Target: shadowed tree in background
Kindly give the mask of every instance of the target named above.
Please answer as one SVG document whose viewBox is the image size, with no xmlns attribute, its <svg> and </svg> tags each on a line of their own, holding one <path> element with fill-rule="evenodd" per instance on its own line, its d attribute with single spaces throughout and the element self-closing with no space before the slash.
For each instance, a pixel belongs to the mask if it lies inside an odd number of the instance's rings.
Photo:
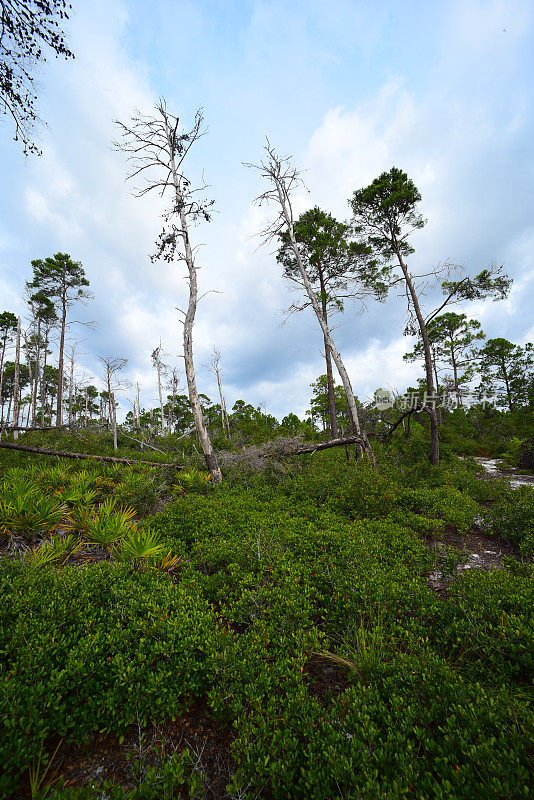
<svg viewBox="0 0 534 800">
<path fill-rule="evenodd" d="M 34 290 L 42 296 L 52 302 L 59 312 L 60 335 L 58 365 L 58 388 L 56 410 L 56 424 L 59 428 L 62 423 L 65 330 L 67 323 L 67 311 L 75 302 L 84 302 L 93 295 L 84 288 L 90 286 L 81 263 L 72 261 L 69 255 L 64 253 L 56 253 L 53 257 L 49 257 L 44 260 L 38 259 L 31 262 L 33 269 L 33 280 L 26 285 L 29 290 Z"/>
<path fill-rule="evenodd" d="M 0 316 L 0 341 L 1 345 L 0 364 L 0 398 L 2 398 L 2 423 L 3 421 L 3 389 L 4 369 L 5 355 L 8 344 L 10 344 L 13 338 L 16 333 L 18 321 L 16 315 L 9 311 L 5 311 Z"/>
<path fill-rule="evenodd" d="M 32 315 L 32 325 L 34 332 L 29 338 L 28 342 L 30 350 L 29 356 L 33 359 L 34 371 L 31 406 L 31 425 L 35 426 L 36 422 L 37 399 L 40 385 L 42 386 L 42 373 L 46 367 L 46 360 L 49 353 L 48 349 L 50 330 L 51 326 L 56 323 L 58 319 L 52 302 L 40 291 L 30 295 L 27 302 Z M 44 363 L 43 370 L 41 370 L 41 356 L 44 350 Z M 31 288 L 27 282 L 26 289 L 31 292 Z"/>
<path fill-rule="evenodd" d="M 504 338 L 494 338 L 488 340 L 478 352 L 479 366 L 482 382 L 479 391 L 489 393 L 500 392 L 500 405 L 507 406 L 511 412 L 522 406 L 532 405 L 532 397 L 531 388 L 534 375 L 534 346 L 529 342 L 523 347 L 514 344 Z"/>
<path fill-rule="evenodd" d="M 180 119 L 168 112 L 164 100 L 156 106 L 156 116 L 136 115 L 128 125 L 117 121 L 123 140 L 115 146 L 127 154 L 132 168 L 128 179 L 144 177 L 146 185 L 137 192 L 138 197 L 155 190 L 162 196 L 170 196 L 170 205 L 164 215 L 164 227 L 157 243 L 157 251 L 151 260 L 162 259 L 168 262 L 180 261 L 186 264 L 189 287 L 189 301 L 184 320 L 183 338 L 185 369 L 190 402 L 196 428 L 206 464 L 214 483 L 222 482 L 222 473 L 204 419 L 196 381 L 193 353 L 193 340 L 192 335 L 198 300 L 197 266 L 189 232 L 190 226 L 199 221 L 210 221 L 213 201 L 204 201 L 200 196 L 205 186 L 195 188 L 182 171 L 184 162 L 191 148 L 204 133 L 202 112 L 198 111 L 191 129 L 187 131 L 180 125 Z"/>
<path fill-rule="evenodd" d="M 412 233 L 424 227 L 425 222 L 418 210 L 421 195 L 413 182 L 399 168 L 394 167 L 388 172 L 384 172 L 368 186 L 354 192 L 349 202 L 352 208 L 355 233 L 361 237 L 362 242 L 371 247 L 373 254 L 392 270 L 398 268 L 401 275 L 392 273 L 391 286 L 402 284 L 404 288 L 410 321 L 405 332 L 419 333 L 424 354 L 427 394 L 430 399 L 425 408 L 430 418 L 431 443 L 430 462 L 434 465 L 439 464 L 439 430 L 435 398 L 436 388 L 434 383 L 432 349 L 427 326 L 448 303 L 491 297 L 498 299 L 506 296 L 511 282 L 507 277 L 500 274 L 501 268 L 486 269 L 474 278 L 464 276 L 454 280 L 447 280 L 440 283 L 446 299 L 426 318 L 421 305 L 421 299 L 427 290 L 439 282 L 439 276 L 446 272 L 448 276 L 458 268 L 447 262 L 442 266 L 433 268 L 422 274 L 415 274 L 409 270 L 406 258 L 414 252 L 408 240 Z"/>
<path fill-rule="evenodd" d="M 37 99 L 35 78 L 33 74 L 39 62 L 46 61 L 45 52 L 47 47 L 54 52 L 56 57 L 62 56 L 66 59 L 75 57 L 67 47 L 60 27 L 67 18 L 71 5 L 64 0 L 1 0 L 0 5 L 0 111 L 13 120 L 15 128 L 14 140 L 21 140 L 24 154 L 32 153 L 40 155 L 40 151 L 32 140 L 31 131 L 39 121 L 35 104 Z"/>
<path fill-rule="evenodd" d="M 2 422 L 7 422 L 10 418 L 12 412 L 14 391 L 16 365 L 14 361 L 5 361 L 2 374 L 2 393 L 1 397 L 2 407 Z M 28 368 L 23 362 L 19 366 L 19 375 L 18 380 L 20 392 L 30 384 L 30 376 Z M 4 411 L 7 401 L 7 408 L 5 416 Z"/>
<path fill-rule="evenodd" d="M 294 236 L 299 248 L 299 252 L 311 285 L 319 300 L 324 321 L 328 325 L 329 314 L 333 311 L 343 311 L 345 299 L 358 299 L 363 303 L 365 297 L 372 296 L 379 300 L 385 297 L 387 288 L 382 271 L 370 257 L 370 248 L 361 242 L 350 241 L 351 229 L 349 225 L 339 222 L 329 213 L 315 207 L 301 214 L 294 224 Z M 276 258 L 284 267 L 284 276 L 299 287 L 305 289 L 289 233 L 286 229 L 280 233 L 281 245 Z M 335 404 L 331 350 L 323 333 L 324 340 L 331 438 L 338 438 L 338 428 Z M 312 305 L 309 299 L 303 303 L 294 303 L 288 312 L 299 311 Z"/>
<path fill-rule="evenodd" d="M 468 319 L 467 314 L 458 314 L 454 312 L 448 312 L 433 318 L 428 324 L 428 334 L 432 349 L 432 353 L 436 376 L 438 372 L 438 363 L 442 364 L 444 368 L 452 370 L 452 386 L 457 401 L 461 406 L 461 388 L 471 380 L 475 371 L 475 343 L 486 337 L 478 320 Z M 404 360 L 411 362 L 424 359 L 424 350 L 420 340 L 415 345 L 413 351 L 404 355 Z"/>
</svg>

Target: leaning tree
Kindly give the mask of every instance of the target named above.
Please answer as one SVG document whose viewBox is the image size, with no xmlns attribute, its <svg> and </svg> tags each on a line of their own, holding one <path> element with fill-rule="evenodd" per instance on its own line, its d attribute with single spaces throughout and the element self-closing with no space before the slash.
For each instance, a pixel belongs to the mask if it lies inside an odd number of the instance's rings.
<svg viewBox="0 0 534 800">
<path fill-rule="evenodd" d="M 315 293 L 319 298 L 324 321 L 328 325 L 330 315 L 337 311 L 343 311 L 346 299 L 359 299 L 363 307 L 365 298 L 371 296 L 381 301 L 387 292 L 386 277 L 376 261 L 370 258 L 370 248 L 361 242 L 351 240 L 351 228 L 347 223 L 339 222 L 331 214 L 315 207 L 299 215 L 293 227 L 301 258 Z M 280 233 L 281 244 L 276 259 L 284 266 L 284 277 L 302 290 L 304 286 L 288 229 Z M 338 431 L 331 352 L 326 337 L 324 337 L 330 428 L 332 438 L 338 438 Z M 300 311 L 310 306 L 311 302 L 306 293 L 306 298 L 291 305 L 289 312 Z"/>
<path fill-rule="evenodd" d="M 304 255 L 297 239 L 295 227 L 297 222 L 294 215 L 292 197 L 301 182 L 299 174 L 288 157 L 280 157 L 268 140 L 265 149 L 266 156 L 260 164 L 252 164 L 246 165 L 258 169 L 268 188 L 257 199 L 258 204 L 267 203 L 274 206 L 277 210 L 276 216 L 263 232 L 265 241 L 278 240 L 285 238 L 301 282 L 323 333 L 325 345 L 331 354 L 339 373 L 347 399 L 354 435 L 362 438 L 357 448 L 361 452 L 362 448 L 373 457 L 366 434 L 361 428 L 354 394 L 348 373 L 340 354 L 335 344 L 330 327 L 324 316 L 320 301 L 311 279 Z"/>
<path fill-rule="evenodd" d="M 501 274 L 502 267 L 487 268 L 474 277 L 456 274 L 460 268 L 448 262 L 418 274 L 409 267 L 407 259 L 414 251 L 409 240 L 412 233 L 425 226 L 425 222 L 418 208 L 422 196 L 413 182 L 400 168 L 392 167 L 389 172 L 384 172 L 367 187 L 355 191 L 349 202 L 352 208 L 354 229 L 361 241 L 370 247 L 375 256 L 392 269 L 391 286 L 401 285 L 406 299 L 410 320 L 404 333 L 419 333 L 424 355 L 428 403 L 424 406 L 430 417 L 431 441 L 430 462 L 436 466 L 439 462 L 439 431 L 435 397 L 432 350 L 428 329 L 430 322 L 449 304 L 463 300 L 471 300 L 489 297 L 500 299 L 506 296 L 511 282 L 506 276 Z M 425 293 L 438 284 L 445 271 L 448 278 L 440 283 L 445 298 L 431 314 L 425 314 L 422 302 Z"/>
<path fill-rule="evenodd" d="M 183 324 L 183 340 L 185 369 L 189 396 L 195 424 L 207 467 L 215 484 L 222 481 L 222 473 L 205 423 L 197 387 L 193 355 L 193 328 L 198 302 L 198 292 L 196 255 L 190 237 L 190 226 L 198 221 L 210 221 L 213 202 L 201 199 L 204 186 L 194 187 L 183 171 L 183 164 L 191 148 L 204 133 L 202 112 L 198 110 L 191 130 L 185 130 L 181 124 L 180 118 L 169 113 L 163 100 L 156 106 L 155 116 L 136 114 L 128 124 L 117 121 L 122 137 L 121 141 L 116 143 L 116 147 L 128 155 L 131 168 L 128 179 L 144 177 L 146 182 L 136 193 L 139 197 L 155 190 L 162 196 L 168 196 L 171 202 L 163 216 L 164 226 L 158 239 L 156 252 L 151 260 L 162 259 L 171 263 L 175 261 L 186 263 L 189 286 L 189 301 Z"/>
</svg>

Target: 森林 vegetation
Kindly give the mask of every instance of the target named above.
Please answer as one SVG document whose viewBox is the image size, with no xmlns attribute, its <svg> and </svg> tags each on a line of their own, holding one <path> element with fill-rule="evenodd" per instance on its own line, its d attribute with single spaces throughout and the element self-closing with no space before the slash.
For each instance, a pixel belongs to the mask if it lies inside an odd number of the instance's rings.
<svg viewBox="0 0 534 800">
<path fill-rule="evenodd" d="M 140 387 L 124 379 L 127 356 L 111 352 L 101 356 L 101 377 L 83 372 L 70 307 L 89 298 L 89 269 L 64 252 L 31 261 L 34 277 L 26 284 L 28 313 L 0 313 L 0 797 L 60 800 L 204 798 L 298 800 L 504 799 L 530 798 L 533 742 L 534 369 L 533 345 L 487 337 L 467 302 L 504 299 L 512 282 L 499 266 L 472 274 L 446 261 L 418 275 L 409 264 L 416 232 L 423 226 L 419 191 L 405 173 L 395 167 L 350 197 L 351 218 L 343 222 L 316 206 L 295 217 L 292 204 L 300 173 L 268 143 L 259 170 L 265 186 L 259 199 L 275 210 L 264 236 L 276 244 L 278 261 L 300 294 L 292 310 L 312 309 L 324 344 L 325 373 L 315 378 L 305 419 L 290 411 L 282 420 L 240 398 L 227 407 L 223 386 L 224 354 L 215 342 L 211 365 L 219 402 L 198 391 L 192 336 L 199 297 L 192 225 L 211 220 L 210 208 L 183 170 L 186 157 L 204 131 L 200 112 L 188 131 L 161 100 L 152 116 L 139 115 L 121 126 L 121 148 L 130 158 L 130 177 L 150 176 L 138 194 L 158 190 L 169 198 L 155 257 L 184 266 L 190 292 L 182 326 L 187 394 L 157 332 L 148 346 L 159 402 L 143 406 Z M 372 303 L 399 287 L 409 316 L 405 332 L 417 338 L 405 358 L 425 365 L 417 386 L 396 394 L 377 388 L 375 402 L 363 402 L 355 389 L 364 376 L 351 376 L 333 336 L 332 314 L 350 313 L 351 302 Z M 46 16 L 65 4 L 37 4 Z M 117 395 L 132 405 L 121 417 Z M 66 56 L 59 32 L 51 45 Z"/>
</svg>

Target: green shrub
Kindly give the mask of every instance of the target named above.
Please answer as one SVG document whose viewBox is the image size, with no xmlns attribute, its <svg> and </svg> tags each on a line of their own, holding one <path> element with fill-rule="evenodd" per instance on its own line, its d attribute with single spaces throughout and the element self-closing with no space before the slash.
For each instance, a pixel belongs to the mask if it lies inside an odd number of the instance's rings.
<svg viewBox="0 0 534 800">
<path fill-rule="evenodd" d="M 0 564 L 0 796 L 17 796 L 19 781 L 37 761 L 42 746 L 42 769 L 51 762 L 46 743 L 62 738 L 67 752 L 102 731 L 125 737 L 131 725 L 162 724 L 179 716 L 195 698 L 206 698 L 208 713 L 234 730 L 232 796 L 370 800 L 438 797 L 465 800 L 481 795 L 495 800 L 528 796 L 533 713 L 529 696 L 534 646 L 532 617 L 533 589 L 530 565 L 516 562 L 502 570 L 456 572 L 461 553 L 425 546 L 422 535 L 438 535 L 447 524 L 465 532 L 480 511 L 476 500 L 492 500 L 495 524 L 509 526 L 514 512 L 519 537 L 529 530 L 530 496 L 498 482 L 477 480 L 475 464 L 447 455 L 438 469 L 412 461 L 418 447 L 428 448 L 423 428 L 414 442 L 389 451 L 377 444 L 378 474 L 361 462 L 346 461 L 343 453 L 318 453 L 281 473 L 246 475 L 246 481 L 205 493 L 182 493 L 139 529 L 132 525 L 131 515 L 113 531 L 123 542 L 122 561 L 79 567 L 61 566 L 69 551 L 60 537 L 43 547 L 41 568 L 32 569 L 33 556 Z M 129 790 L 110 781 L 98 790 L 56 788 L 56 800 L 166 796 L 201 792 L 202 779 L 184 754 L 168 761 L 155 755 L 138 764 Z M 109 499 L 98 508 L 77 504 L 70 511 L 73 527 L 82 533 L 102 514 L 102 531 L 114 526 L 119 496 L 153 471 L 110 470 L 91 465 L 85 488 Z M 428 573 L 437 568 L 451 581 L 447 593 L 439 596 L 428 586 Z M 10 481 L 26 479 L 25 471 L 8 476 Z M 32 486 L 40 479 L 34 471 L 27 471 Z M 67 493 L 76 485 L 75 479 L 60 490 Z M 131 569 L 144 559 L 149 569 Z M 119 543 L 108 547 L 118 555 Z"/>
<path fill-rule="evenodd" d="M 521 486 L 515 489 L 509 489 L 505 496 L 498 501 L 491 507 L 483 509 L 484 524 L 494 535 L 512 542 L 518 545 L 521 552 L 524 556 L 534 556 L 534 488 L 529 486 Z"/>
<path fill-rule="evenodd" d="M 138 516 L 143 517 L 153 512 L 165 489 L 165 485 L 161 476 L 161 470 L 153 468 L 145 468 L 142 472 L 134 471 L 127 472 L 120 483 L 113 492 L 113 496 L 117 504 L 127 505 L 133 508 Z"/>
<path fill-rule="evenodd" d="M 20 562 L 0 565 L 0 588 L 3 600 L 0 612 L 0 675 L 1 681 L 0 704 L 0 796 L 12 796 L 17 780 L 28 768 L 45 738 L 63 737 L 66 744 L 82 740 L 91 733 L 111 731 L 121 736 L 133 722 L 144 725 L 149 718 L 160 719 L 178 715 L 194 696 L 203 695 L 214 678 L 209 665 L 210 654 L 223 652 L 225 634 L 219 631 L 212 611 L 199 594 L 194 580 L 180 587 L 166 576 L 151 570 L 132 573 L 126 565 L 103 562 L 87 569 L 65 568 L 59 571 L 49 567 L 28 574 Z"/>
<path fill-rule="evenodd" d="M 177 497 L 183 494 L 194 493 L 205 494 L 211 487 L 211 475 L 194 468 L 190 468 L 179 473 L 178 481 L 173 485 L 173 492 Z"/>
</svg>

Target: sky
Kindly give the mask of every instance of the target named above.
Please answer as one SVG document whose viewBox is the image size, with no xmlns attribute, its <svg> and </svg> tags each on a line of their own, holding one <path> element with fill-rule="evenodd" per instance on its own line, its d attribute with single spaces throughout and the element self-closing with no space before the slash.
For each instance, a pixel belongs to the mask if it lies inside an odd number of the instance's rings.
<svg viewBox="0 0 534 800">
<path fill-rule="evenodd" d="M 317 205 L 345 221 L 349 216 L 348 198 L 391 166 L 401 167 L 418 186 L 426 227 L 412 236 L 411 270 L 423 272 L 450 259 L 472 275 L 491 264 L 502 265 L 514 282 L 509 299 L 458 307 L 480 321 L 488 337 L 502 336 L 520 344 L 534 340 L 534 164 L 533 151 L 534 5 L 528 0 L 382 0 L 294 0 L 78 0 L 64 29 L 75 61 L 51 58 L 38 70 L 41 157 L 24 158 L 8 121 L 0 122 L 0 309 L 25 315 L 24 282 L 31 278 L 31 260 L 64 251 L 83 265 L 94 296 L 86 307 L 72 308 L 72 319 L 96 322 L 94 329 L 72 324 L 70 334 L 77 344 L 77 379 L 98 382 L 103 374 L 100 356 L 128 357 L 120 403 L 124 415 L 139 381 L 145 408 L 158 403 L 151 353 L 162 341 L 163 361 L 183 371 L 181 310 L 188 304 L 184 264 L 149 260 L 161 225 L 162 202 L 155 196 L 135 197 L 124 154 L 112 147 L 119 134 L 115 120 L 127 122 L 136 110 L 150 115 L 160 97 L 187 128 L 201 107 L 209 130 L 191 151 L 184 169 L 194 182 L 205 181 L 216 208 L 212 221 L 195 227 L 191 234 L 198 251 L 200 302 L 193 336 L 199 389 L 216 401 L 217 387 L 209 366 L 214 346 L 220 349 L 223 385 L 229 408 L 240 397 L 280 418 L 291 411 L 303 416 L 311 398 L 310 383 L 325 371 L 321 332 L 310 308 L 287 318 L 284 312 L 297 298 L 284 281 L 273 245 L 262 246 L 259 233 L 277 211 L 253 202 L 265 188 L 258 172 L 243 165 L 261 160 L 266 138 L 301 171 L 304 183 L 294 200 L 297 213 Z M 406 302 L 393 291 L 385 304 L 350 305 L 335 320 L 334 336 L 359 399 L 370 399 L 377 387 L 404 389 L 421 375 L 421 367 L 401 360 L 416 340 L 404 336 Z M 438 298 L 431 292 L 425 299 L 430 310 Z"/>
</svg>

